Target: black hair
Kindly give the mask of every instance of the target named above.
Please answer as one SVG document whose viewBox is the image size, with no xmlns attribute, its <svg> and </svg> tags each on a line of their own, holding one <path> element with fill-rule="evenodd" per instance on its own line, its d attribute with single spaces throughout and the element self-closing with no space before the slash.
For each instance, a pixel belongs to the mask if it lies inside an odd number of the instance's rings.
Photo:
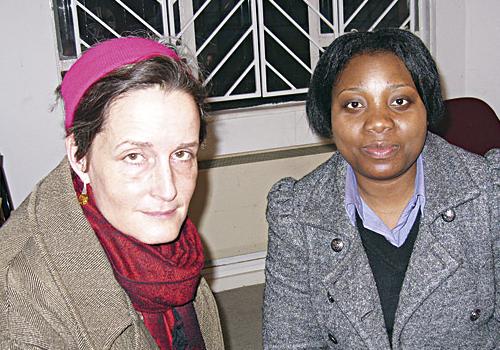
<svg viewBox="0 0 500 350">
<path fill-rule="evenodd" d="M 306 106 L 308 121 L 311 128 L 316 134 L 327 138 L 332 136 L 331 121 L 332 90 L 344 68 L 353 57 L 369 53 L 386 52 L 395 54 L 404 64 L 410 73 L 417 90 L 426 108 L 428 125 L 430 130 L 436 130 L 441 122 L 444 111 L 444 104 L 441 91 L 439 74 L 435 63 L 429 51 L 420 39 L 409 31 L 391 28 L 386 28 L 371 32 L 354 32 L 343 35 L 333 41 L 321 56 L 312 76 L 309 88 Z"/>
</svg>

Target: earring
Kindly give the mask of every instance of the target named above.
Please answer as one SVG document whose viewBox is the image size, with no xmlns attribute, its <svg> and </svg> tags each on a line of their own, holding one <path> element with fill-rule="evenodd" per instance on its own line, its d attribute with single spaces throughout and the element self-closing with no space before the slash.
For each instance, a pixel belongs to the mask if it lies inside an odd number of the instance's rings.
<svg viewBox="0 0 500 350">
<path fill-rule="evenodd" d="M 80 204 L 82 206 L 87 204 L 88 202 L 87 187 L 87 183 L 85 182 L 84 181 L 82 191 L 80 195 L 78 196 L 78 200 Z"/>
</svg>

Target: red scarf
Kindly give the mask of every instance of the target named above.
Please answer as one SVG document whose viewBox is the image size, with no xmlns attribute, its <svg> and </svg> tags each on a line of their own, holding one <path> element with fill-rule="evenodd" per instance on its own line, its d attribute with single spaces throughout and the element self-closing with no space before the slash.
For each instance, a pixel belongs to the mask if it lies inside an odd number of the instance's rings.
<svg viewBox="0 0 500 350">
<path fill-rule="evenodd" d="M 145 324 L 161 350 L 196 350 L 205 348 L 195 311 L 192 303 L 198 286 L 204 261 L 203 249 L 199 235 L 194 224 L 187 218 L 182 227 L 178 238 L 173 242 L 165 244 L 153 245 L 146 244 L 115 229 L 104 217 L 95 204 L 91 187 L 87 184 L 88 204 L 81 206 L 85 215 L 96 234 L 111 264 L 116 279 L 129 296 L 136 311 L 140 312 L 143 316 Z M 78 196 L 82 183 L 75 175 L 74 186 Z"/>
</svg>

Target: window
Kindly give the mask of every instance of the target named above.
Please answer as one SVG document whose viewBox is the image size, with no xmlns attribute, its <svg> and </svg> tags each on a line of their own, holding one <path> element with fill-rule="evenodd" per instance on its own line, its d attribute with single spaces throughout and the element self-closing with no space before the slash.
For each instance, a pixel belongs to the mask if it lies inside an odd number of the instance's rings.
<svg viewBox="0 0 500 350">
<path fill-rule="evenodd" d="M 95 0 L 54 0 L 59 49 L 63 69 L 67 69 L 78 55 L 91 45 L 103 39 L 141 32 L 153 36 L 165 35 L 177 38 L 195 54 L 211 91 L 209 100 L 216 109 L 260 104 L 264 103 L 304 99 L 313 69 L 325 47 L 336 37 L 352 30 L 370 30 L 383 27 L 398 27 L 418 32 L 418 0 Z"/>
</svg>

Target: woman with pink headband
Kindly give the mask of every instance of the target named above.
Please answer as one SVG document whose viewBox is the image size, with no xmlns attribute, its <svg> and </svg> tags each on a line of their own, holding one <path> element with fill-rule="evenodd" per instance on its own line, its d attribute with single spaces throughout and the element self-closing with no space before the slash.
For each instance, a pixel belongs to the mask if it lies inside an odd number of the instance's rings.
<svg viewBox="0 0 500 350">
<path fill-rule="evenodd" d="M 204 258 L 200 237 L 187 212 L 197 179 L 197 151 L 205 136 L 204 113 L 203 107 L 205 92 L 201 83 L 173 49 L 151 40 L 140 38 L 120 38 L 106 41 L 87 50 L 67 72 L 58 91 L 64 102 L 67 156 L 34 190 L 0 230 L 0 349 L 224 349 L 216 304 L 207 283 L 201 276 Z"/>
</svg>

